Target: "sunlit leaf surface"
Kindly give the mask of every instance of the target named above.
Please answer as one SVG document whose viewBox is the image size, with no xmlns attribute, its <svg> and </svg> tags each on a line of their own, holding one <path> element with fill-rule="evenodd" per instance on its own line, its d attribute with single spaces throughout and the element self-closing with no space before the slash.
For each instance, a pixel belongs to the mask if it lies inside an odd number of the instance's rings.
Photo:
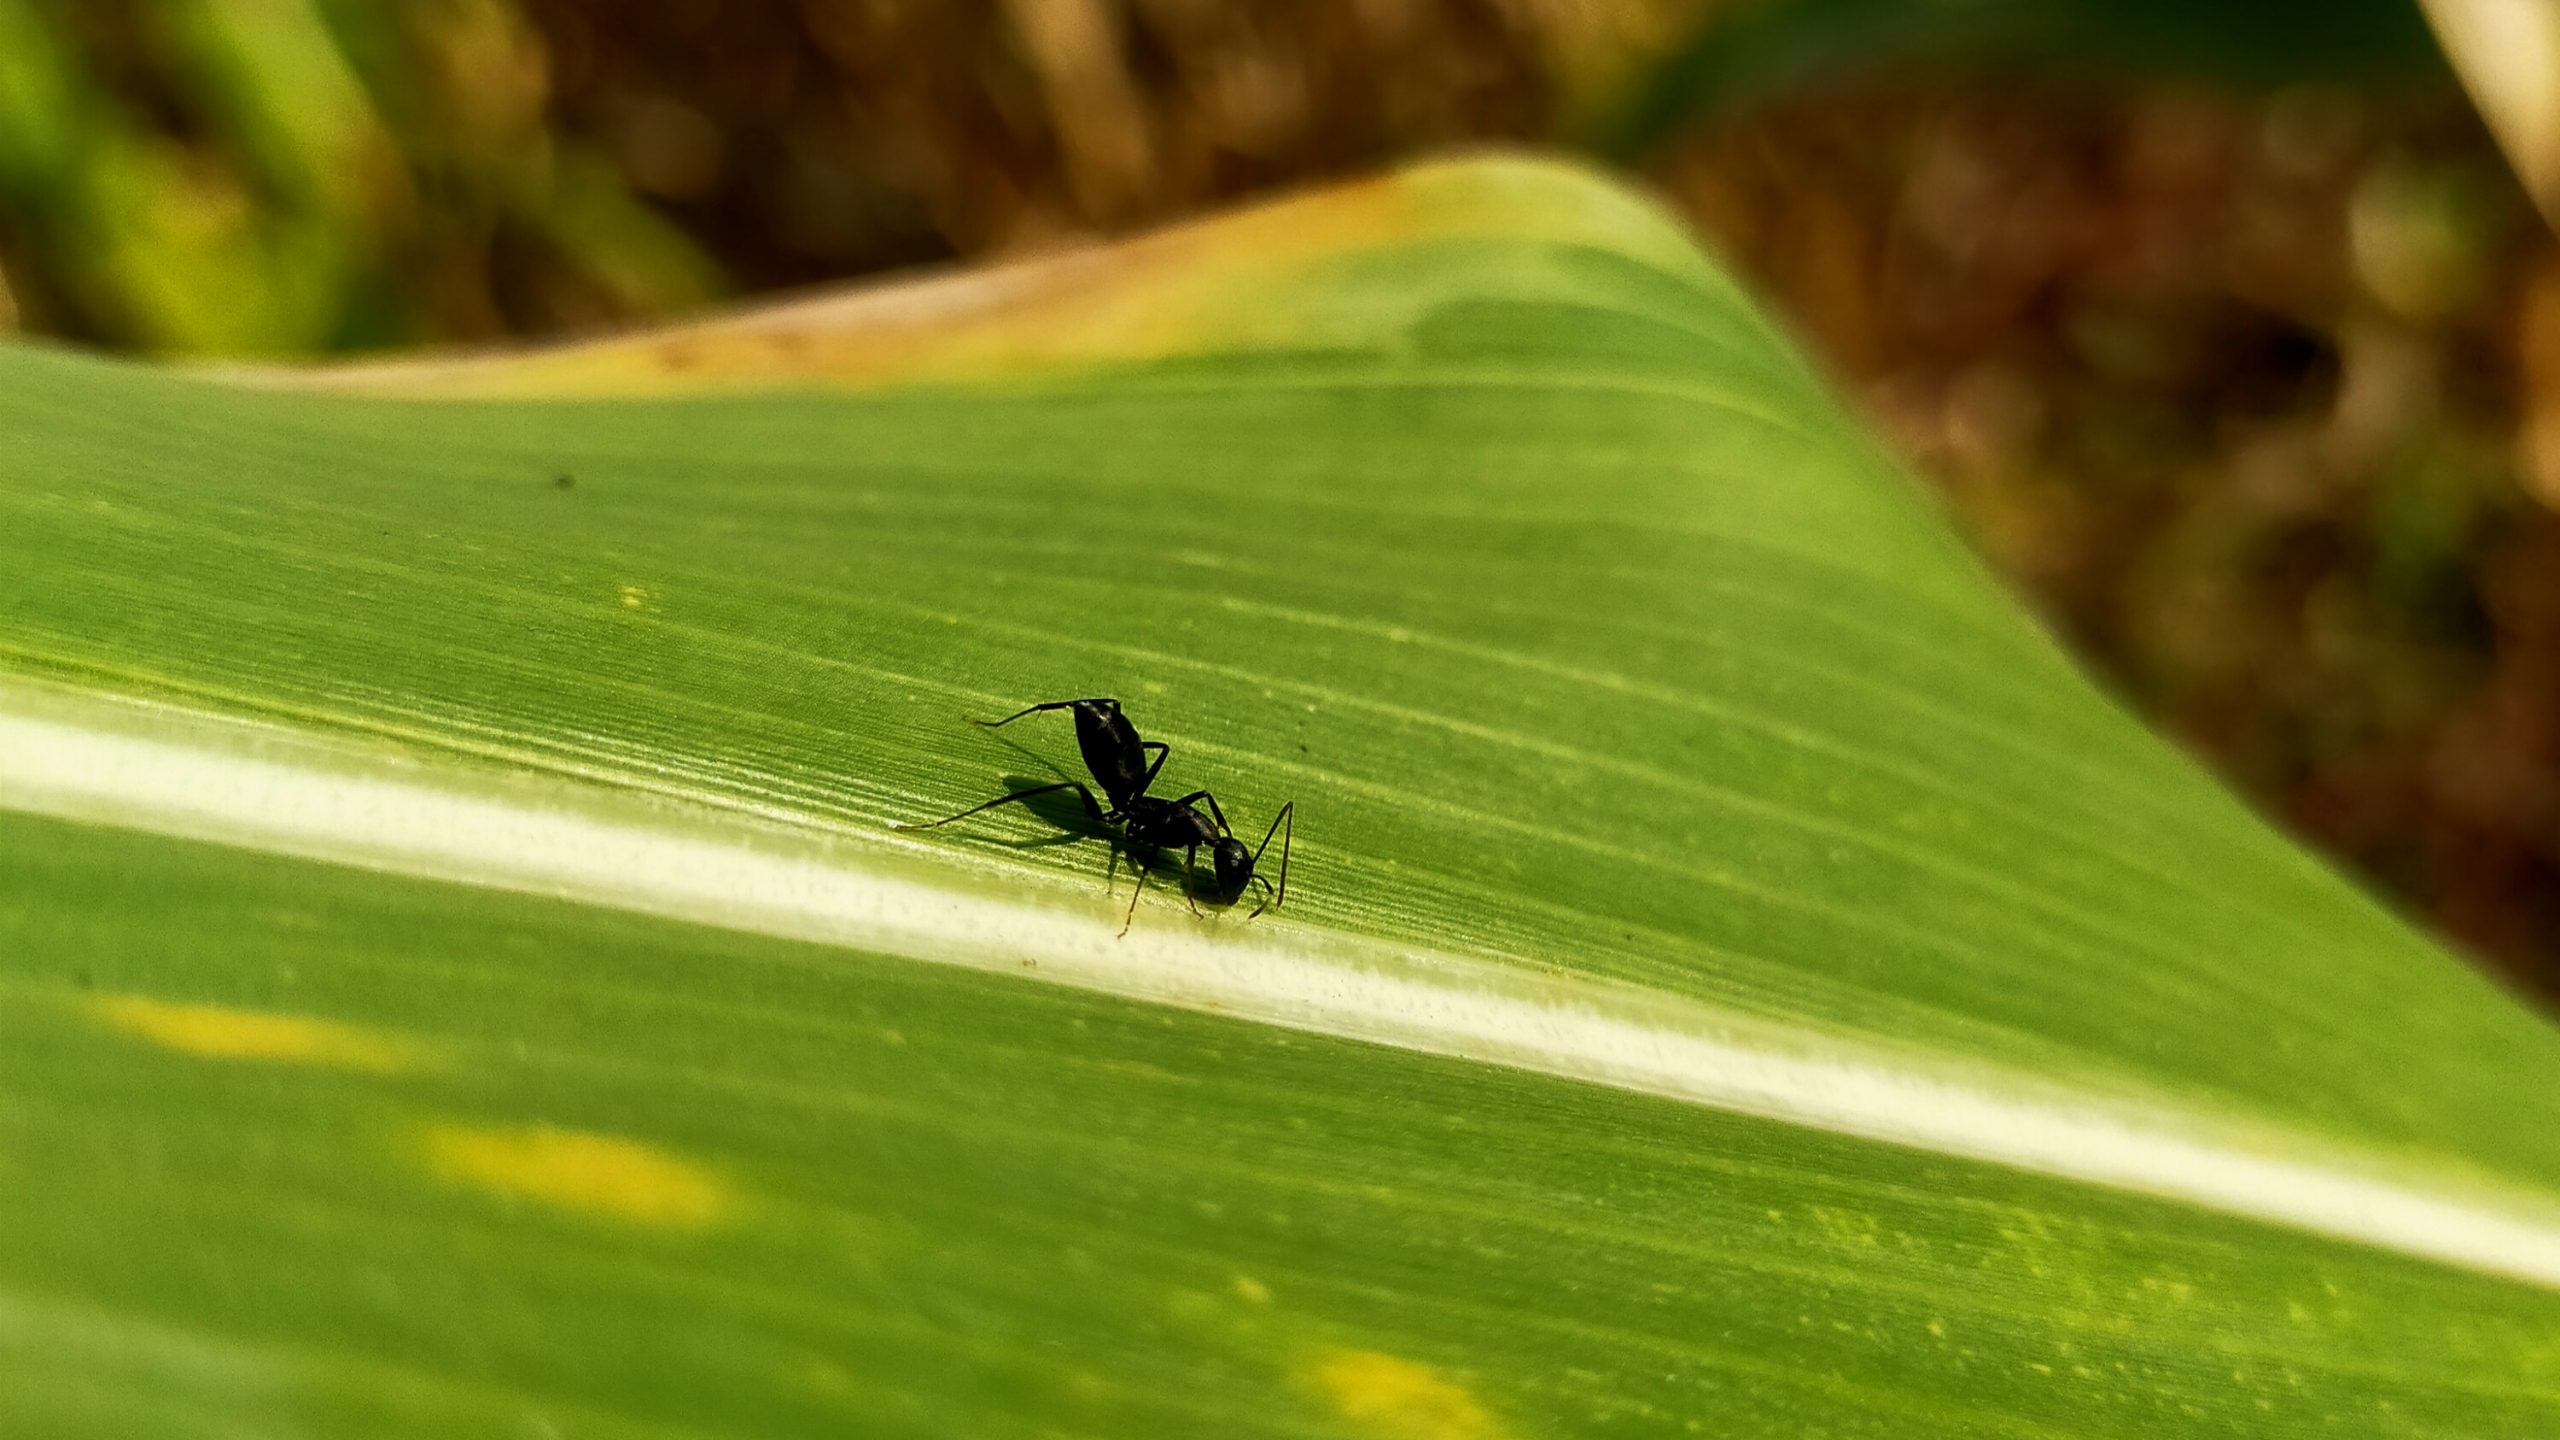
<svg viewBox="0 0 2560 1440">
<path fill-rule="evenodd" d="M 0 1429 L 11 1433 L 1610 1436 L 2549 1435 L 2560 1421 L 2560 1038 L 2268 831 L 2080 680 L 1733 288 L 1650 210 L 1574 172 L 1492 160 L 1436 168 L 1041 266 L 521 359 L 223 379 L 0 350 L 0 745 L 0 1045 Z M 1122 943 L 1106 845 L 1023 807 L 921 836 L 890 832 L 1077 765 L 1062 718 L 978 731 L 962 717 L 1108 693 L 1254 838 L 1285 799 L 1299 805 L 1285 910 L 1192 914 L 1161 878 Z M 1597 1013 L 1655 1049 L 1620 1056 L 1570 1022 Z"/>
</svg>

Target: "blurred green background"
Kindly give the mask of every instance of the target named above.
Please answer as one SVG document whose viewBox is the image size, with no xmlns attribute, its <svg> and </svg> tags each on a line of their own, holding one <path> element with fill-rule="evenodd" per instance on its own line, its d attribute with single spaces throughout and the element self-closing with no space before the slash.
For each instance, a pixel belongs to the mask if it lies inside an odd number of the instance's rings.
<svg viewBox="0 0 2560 1440">
<path fill-rule="evenodd" d="M 2525 988 L 2560 997 L 2560 251 L 2420 17 L 2404 0 L 1764 0 L 1272 0 L 671 0 L 638 6 L 587 0 L 0 0 L 0 327 L 141 353 L 287 356 L 575 334 L 779 288 L 1057 247 L 1473 141 L 1566 144 L 1651 183 L 1743 272 L 1946 498 L 1963 526 L 2122 695 L 2274 814 Z"/>
</svg>

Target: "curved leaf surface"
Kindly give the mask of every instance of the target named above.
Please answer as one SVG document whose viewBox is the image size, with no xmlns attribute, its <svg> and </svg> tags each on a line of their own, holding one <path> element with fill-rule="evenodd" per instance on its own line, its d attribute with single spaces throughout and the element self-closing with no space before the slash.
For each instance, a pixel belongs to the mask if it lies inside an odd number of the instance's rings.
<svg viewBox="0 0 2560 1440">
<path fill-rule="evenodd" d="M 0 1027 L 0 1413 L 106 1434 L 212 1414 L 243 1429 L 930 1434 L 2540 1434 L 2560 1415 L 2560 1038 L 2270 832 L 2097 694 L 1989 580 L 1732 285 L 1650 209 L 1575 171 L 1495 159 L 1430 168 L 1086 255 L 555 352 L 304 374 L 179 375 L 18 348 L 0 370 Z M 1194 916 L 1162 886 L 1121 941 L 1103 845 L 1020 809 L 921 836 L 889 830 L 1073 768 L 1066 725 L 978 731 L 961 717 L 1108 692 L 1250 833 L 1298 802 L 1286 909 Z"/>
</svg>

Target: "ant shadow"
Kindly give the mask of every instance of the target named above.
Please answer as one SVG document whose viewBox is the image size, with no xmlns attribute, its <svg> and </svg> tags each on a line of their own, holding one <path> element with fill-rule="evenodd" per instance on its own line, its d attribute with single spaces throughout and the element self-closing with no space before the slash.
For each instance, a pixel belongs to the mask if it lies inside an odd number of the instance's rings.
<svg viewBox="0 0 2560 1440">
<path fill-rule="evenodd" d="M 1186 873 L 1181 856 L 1153 847 L 1134 847 L 1118 831 L 1089 815 L 1073 791 L 1059 791 L 1018 802 L 1017 809 L 1026 810 L 1057 833 L 1030 838 L 1010 839 L 984 835 L 983 842 L 1012 850 L 1037 850 L 1098 840 L 1108 843 L 1112 852 L 1105 874 L 1106 894 L 1114 891 L 1123 858 L 1144 852 L 1146 868 L 1156 884 L 1181 883 L 1177 892 L 1221 909 L 1232 908 L 1238 897 L 1220 894 L 1205 862 Z M 1049 777 L 1010 773 L 1000 777 L 1005 792 L 1022 790 L 1053 782 Z M 1043 761 L 1051 776 L 1065 779 L 1064 772 Z"/>
<path fill-rule="evenodd" d="M 1040 849 L 1100 838 L 1120 847 L 1122 839 L 1113 829 L 1089 815 L 1078 797 L 1072 791 L 1060 791 L 1020 801 L 1013 808 L 1028 812 L 1060 833 L 1029 839 L 1007 840 L 990 838 L 990 842 L 1010 849 Z M 1028 789 L 1054 781 L 1046 777 L 1007 773 L 999 779 L 1006 792 Z"/>
</svg>

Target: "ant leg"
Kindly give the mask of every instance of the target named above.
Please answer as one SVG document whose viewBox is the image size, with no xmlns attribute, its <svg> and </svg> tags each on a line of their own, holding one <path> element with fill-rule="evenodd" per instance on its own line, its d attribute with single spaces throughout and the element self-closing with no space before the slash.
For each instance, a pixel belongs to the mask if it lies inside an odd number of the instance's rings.
<svg viewBox="0 0 2560 1440">
<path fill-rule="evenodd" d="M 1294 829 L 1294 801 L 1284 803 L 1254 855 L 1257 867 L 1273 833 L 1279 831 L 1285 821 L 1289 830 L 1283 836 L 1284 851 L 1279 888 L 1270 905 L 1275 908 L 1284 902 L 1290 850 Z"/>
<path fill-rule="evenodd" d="M 1251 883 L 1261 886 L 1266 896 L 1272 894 L 1272 888 L 1269 882 L 1258 875 L 1247 877 Z M 1271 902 L 1267 900 L 1257 905 L 1256 909 L 1248 914 L 1247 920 L 1257 917 L 1269 907 Z"/>
<path fill-rule="evenodd" d="M 1151 877 L 1151 869 L 1139 863 L 1133 853 L 1132 858 L 1133 868 L 1137 871 L 1139 878 L 1127 911 L 1124 915 L 1124 923 L 1116 938 L 1124 938 L 1134 918 L 1134 911 L 1148 881 Z"/>
<path fill-rule="evenodd" d="M 897 823 L 891 828 L 907 831 L 935 828 L 998 806 L 1023 801 L 1042 795 L 1070 789 L 1078 793 L 1089 816 L 1098 822 L 1104 820 L 1104 814 L 1088 788 L 1080 782 L 1066 781 L 1012 793 L 935 821 L 918 824 Z"/>
<path fill-rule="evenodd" d="M 1169 756 L 1169 746 L 1163 742 L 1142 742 L 1139 747 L 1142 752 L 1152 749 L 1158 752 L 1156 757 L 1137 786 L 1137 794 L 1144 794 L 1153 782 Z"/>
<path fill-rule="evenodd" d="M 1170 803 L 1175 807 L 1187 805 L 1195 801 L 1204 801 L 1208 806 L 1222 833 L 1233 834 L 1214 796 L 1206 790 L 1198 790 Z"/>
<path fill-rule="evenodd" d="M 1202 915 L 1193 893 L 1196 888 L 1196 857 L 1198 845 L 1188 846 L 1186 852 L 1183 891 L 1184 897 L 1192 913 L 1196 916 Z"/>
<path fill-rule="evenodd" d="M 1048 711 L 1070 709 L 1079 704 L 1095 704 L 1118 708 L 1119 702 L 1115 699 L 1100 697 L 1084 700 L 1066 700 L 1037 704 L 1026 708 L 1002 719 L 993 721 L 972 719 L 971 723 L 988 728 L 1000 727 L 1031 714 Z"/>
</svg>

